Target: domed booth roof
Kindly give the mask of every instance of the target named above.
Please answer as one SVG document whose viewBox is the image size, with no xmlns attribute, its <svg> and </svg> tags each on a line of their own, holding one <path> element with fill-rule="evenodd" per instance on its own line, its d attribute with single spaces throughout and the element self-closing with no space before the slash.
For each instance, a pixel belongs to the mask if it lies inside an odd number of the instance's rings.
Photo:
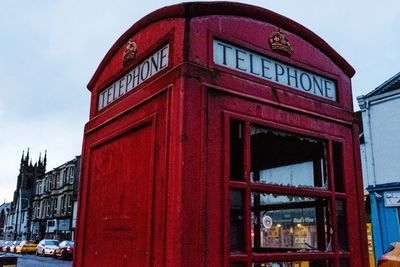
<svg viewBox="0 0 400 267">
<path fill-rule="evenodd" d="M 119 48 L 127 42 L 129 38 L 144 28 L 158 21 L 176 18 L 183 18 L 189 20 L 196 17 L 209 16 L 232 16 L 248 18 L 272 24 L 287 31 L 294 33 L 304 39 L 322 52 L 340 67 L 347 76 L 351 78 L 356 73 L 350 64 L 333 49 L 333 48 L 317 35 L 300 24 L 286 17 L 269 10 L 259 7 L 242 3 L 228 2 L 187 2 L 161 8 L 147 15 L 131 26 L 115 43 L 108 52 L 100 64 L 90 81 L 88 85 L 89 90 L 92 90 L 95 82 L 105 67 Z"/>
</svg>

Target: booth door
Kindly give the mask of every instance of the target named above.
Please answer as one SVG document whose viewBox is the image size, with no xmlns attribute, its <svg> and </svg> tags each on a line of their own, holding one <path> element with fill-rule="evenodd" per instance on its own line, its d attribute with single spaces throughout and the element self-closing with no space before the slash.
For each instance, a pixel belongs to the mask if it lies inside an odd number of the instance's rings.
<svg viewBox="0 0 400 267">
<path fill-rule="evenodd" d="M 132 112 L 124 114 L 121 118 L 108 124 L 96 132 L 92 131 L 86 140 L 86 152 L 85 173 L 88 178 L 84 180 L 87 197 L 87 208 L 84 215 L 85 225 L 84 240 L 82 245 L 83 252 L 81 266 L 149 266 L 162 259 L 164 251 L 160 251 L 160 244 L 151 241 L 156 236 L 158 241 L 163 239 L 163 232 L 160 225 L 164 223 L 163 208 L 159 208 L 165 201 L 165 188 L 157 185 L 165 183 L 165 149 L 166 97 L 163 95 L 155 101 L 151 102 Z"/>
<path fill-rule="evenodd" d="M 295 267 L 356 266 L 349 259 L 361 259 L 357 209 L 357 196 L 355 179 L 351 125 L 341 125 L 328 120 L 265 104 L 259 101 L 231 96 L 209 89 L 208 97 L 207 166 L 207 198 L 209 210 L 208 226 L 210 227 L 209 244 L 215 240 L 215 233 L 221 233 L 222 249 L 216 245 L 208 249 L 210 267 L 216 263 L 211 260 L 218 257 L 218 253 L 224 255 L 223 266 L 238 267 Z"/>
</svg>

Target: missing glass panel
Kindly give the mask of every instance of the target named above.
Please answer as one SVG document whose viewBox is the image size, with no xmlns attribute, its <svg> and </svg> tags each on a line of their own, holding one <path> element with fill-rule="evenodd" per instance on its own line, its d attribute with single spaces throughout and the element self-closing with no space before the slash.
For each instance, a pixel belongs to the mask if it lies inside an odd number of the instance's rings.
<svg viewBox="0 0 400 267">
<path fill-rule="evenodd" d="M 243 251 L 245 246 L 244 235 L 244 203 L 243 205 L 244 197 L 244 192 L 241 190 L 231 190 L 230 195 L 230 234 L 230 251 L 232 252 Z"/>
<path fill-rule="evenodd" d="M 340 267 L 346 267 L 350 266 L 349 263 L 349 259 L 345 258 L 341 258 L 343 259 L 340 259 L 339 264 Z"/>
<path fill-rule="evenodd" d="M 327 188 L 326 161 L 326 147 L 325 142 L 316 139 L 256 126 L 251 126 L 251 178 L 252 182 L 256 182 L 283 186 Z"/>
<path fill-rule="evenodd" d="M 334 171 L 335 189 L 336 192 L 345 192 L 345 189 L 343 175 L 343 163 L 342 148 L 342 144 L 340 143 L 334 142 L 332 143 L 333 155 L 333 167 Z"/>
<path fill-rule="evenodd" d="M 346 216 L 345 201 L 343 200 L 336 200 L 336 206 L 337 226 L 338 240 L 339 248 L 344 251 L 348 251 L 347 232 L 347 225 Z"/>
<path fill-rule="evenodd" d="M 318 251 L 331 251 L 330 243 L 331 237 L 327 230 L 330 229 L 329 220 L 329 203 L 327 199 L 320 198 L 280 195 L 265 193 L 253 192 L 251 196 L 251 201 L 252 205 L 251 209 L 252 213 L 251 223 L 252 229 L 252 243 L 253 251 L 258 252 L 275 252 Z"/>
<path fill-rule="evenodd" d="M 243 133 L 244 123 L 240 121 L 235 120 L 231 120 L 230 123 L 230 179 L 236 181 L 240 181 L 244 180 L 244 138 Z"/>
</svg>

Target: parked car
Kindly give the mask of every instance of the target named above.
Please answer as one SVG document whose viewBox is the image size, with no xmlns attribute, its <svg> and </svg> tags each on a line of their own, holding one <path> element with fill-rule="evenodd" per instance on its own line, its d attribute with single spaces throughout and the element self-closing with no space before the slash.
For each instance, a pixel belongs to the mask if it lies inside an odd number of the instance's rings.
<svg viewBox="0 0 400 267">
<path fill-rule="evenodd" d="M 9 252 L 10 250 L 10 246 L 11 246 L 13 241 L 6 241 L 3 246 L 2 249 L 3 252 Z"/>
<path fill-rule="evenodd" d="M 56 248 L 58 248 L 59 242 L 58 240 L 46 239 L 42 239 L 37 246 L 36 251 L 36 255 L 46 256 L 47 255 L 53 255 Z"/>
<path fill-rule="evenodd" d="M 18 240 L 17 240 L 13 242 L 12 243 L 10 247 L 10 252 L 15 253 L 16 253 L 16 247 L 22 242 Z"/>
<path fill-rule="evenodd" d="M 60 243 L 57 249 L 55 249 L 54 253 L 54 257 L 60 257 L 63 259 L 72 259 L 73 255 L 74 243 L 73 241 L 65 240 Z"/>
<path fill-rule="evenodd" d="M 16 248 L 16 253 L 25 254 L 30 253 L 34 253 L 36 252 L 37 244 L 33 243 L 35 242 L 29 242 L 25 240 L 26 241 L 22 241 Z"/>
<path fill-rule="evenodd" d="M 400 242 L 395 242 L 394 244 L 393 242 L 381 257 L 378 261 L 378 267 L 383 267 L 400 266 Z"/>
</svg>

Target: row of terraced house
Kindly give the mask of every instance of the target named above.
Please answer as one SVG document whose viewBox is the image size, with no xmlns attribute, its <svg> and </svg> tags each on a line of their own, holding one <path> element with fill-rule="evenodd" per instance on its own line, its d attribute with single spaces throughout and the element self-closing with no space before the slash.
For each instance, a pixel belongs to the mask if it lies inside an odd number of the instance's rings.
<svg viewBox="0 0 400 267">
<path fill-rule="evenodd" d="M 73 159 L 51 170 L 46 172 L 47 155 L 42 159 L 40 155 L 38 160 L 34 165 L 29 158 L 29 149 L 26 155 L 22 154 L 16 188 L 12 202 L 0 204 L 0 240 L 34 240 L 38 241 L 44 238 L 49 238 L 61 240 L 69 239 L 73 241 L 76 225 L 78 184 L 80 173 L 80 156 L 77 156 Z"/>
</svg>

